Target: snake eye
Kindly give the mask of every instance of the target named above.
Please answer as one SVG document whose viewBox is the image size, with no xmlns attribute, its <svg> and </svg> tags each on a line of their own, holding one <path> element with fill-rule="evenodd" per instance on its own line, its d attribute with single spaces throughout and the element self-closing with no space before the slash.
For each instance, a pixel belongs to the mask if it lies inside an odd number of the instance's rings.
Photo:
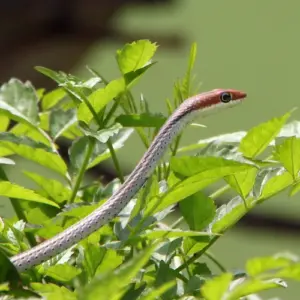
<svg viewBox="0 0 300 300">
<path fill-rule="evenodd" d="M 220 100 L 224 103 L 227 103 L 231 101 L 232 100 L 232 96 L 231 93 L 227 92 L 223 92 L 220 96 Z"/>
</svg>

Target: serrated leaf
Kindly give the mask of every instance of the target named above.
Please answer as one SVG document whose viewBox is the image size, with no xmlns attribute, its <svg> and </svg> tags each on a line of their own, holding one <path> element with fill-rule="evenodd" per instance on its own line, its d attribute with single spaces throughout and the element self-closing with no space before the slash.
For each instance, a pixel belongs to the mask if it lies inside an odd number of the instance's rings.
<svg viewBox="0 0 300 300">
<path fill-rule="evenodd" d="M 239 131 L 239 132 L 230 133 L 228 134 L 224 134 L 204 139 L 198 141 L 197 144 L 194 144 L 180 148 L 179 147 L 178 152 L 194 151 L 200 148 L 202 148 L 211 143 L 220 144 L 224 143 L 225 144 L 238 144 L 246 134 L 248 132 L 243 131 Z"/>
<path fill-rule="evenodd" d="M 193 194 L 224 177 L 232 174 L 246 170 L 254 167 L 250 165 L 222 159 L 216 157 L 211 160 L 210 164 L 205 165 L 206 157 L 204 160 L 199 157 L 189 157 L 191 158 L 176 159 L 176 166 L 171 159 L 171 167 L 174 171 L 186 176 L 193 174 L 195 174 L 175 185 L 167 191 L 164 195 L 157 197 L 150 202 L 147 207 L 146 214 L 152 214 L 162 210 L 171 205 L 176 203 Z"/>
<path fill-rule="evenodd" d="M 215 219 L 210 225 L 211 229 L 212 227 L 212 232 L 217 233 L 221 233 L 235 224 L 248 212 L 247 208 L 249 209 L 254 206 L 253 198 L 249 198 L 245 200 L 245 203 L 240 196 L 237 196 L 227 203 L 218 208 L 216 214 Z M 246 202 L 247 207 L 246 209 L 245 204 Z"/>
<path fill-rule="evenodd" d="M 125 45 L 122 49 L 117 51 L 117 60 L 119 67 L 120 71 L 124 74 L 131 72 L 144 67 L 148 63 L 155 53 L 157 48 L 156 44 L 152 43 L 148 40 L 139 40 Z"/>
<path fill-rule="evenodd" d="M 24 136 L 17 136 L 13 134 L 5 132 L 6 133 L 0 133 L 0 149 L 2 147 L 13 153 L 17 154 L 25 158 L 33 161 L 55 171 L 65 176 L 67 171 L 67 167 L 65 163 L 61 157 L 49 147 L 46 145 L 35 141 L 31 139 Z"/>
<path fill-rule="evenodd" d="M 189 231 L 185 230 L 185 231 L 177 229 L 168 230 L 164 230 L 154 229 L 156 230 L 152 230 L 143 234 L 141 234 L 141 237 L 150 239 L 169 238 L 187 237 L 190 236 L 212 236 L 212 234 L 207 232 L 193 231 Z"/>
<path fill-rule="evenodd" d="M 176 285 L 176 281 L 172 281 L 165 283 L 157 287 L 153 290 L 149 292 L 145 295 L 141 296 L 140 300 L 154 300 L 159 299 L 158 297 L 162 295 Z"/>
<path fill-rule="evenodd" d="M 60 182 L 56 180 L 47 178 L 31 172 L 25 171 L 23 173 L 37 184 L 38 184 L 41 189 L 52 199 L 57 203 L 62 203 L 67 201 L 70 199 L 72 192 L 67 186 Z"/>
<path fill-rule="evenodd" d="M 38 98 L 34 89 L 30 82 L 23 83 L 19 80 L 14 78 L 7 83 L 2 85 L 0 89 L 0 111 L 7 116 L 12 119 L 19 122 L 25 123 L 33 127 L 37 125 L 39 121 L 38 112 Z"/>
<path fill-rule="evenodd" d="M 124 77 L 125 83 L 128 89 L 130 89 L 142 76 L 147 70 L 155 64 L 157 63 L 155 62 L 153 62 L 146 65 L 147 66 L 138 69 L 134 71 L 129 72 L 125 74 L 124 73 Z"/>
<path fill-rule="evenodd" d="M 245 157 L 254 158 L 263 152 L 274 139 L 278 134 L 283 126 L 286 122 L 289 117 L 290 117 L 291 113 L 290 112 L 278 118 L 274 118 L 251 129 L 241 141 L 239 149 L 243 153 Z"/>
<path fill-rule="evenodd" d="M 165 123 L 166 119 L 164 116 L 160 115 L 156 115 L 148 113 L 145 113 L 141 114 L 120 115 L 114 120 L 122 125 L 122 126 L 127 127 L 154 127 L 158 128 L 162 126 Z"/>
<path fill-rule="evenodd" d="M 92 93 L 88 96 L 87 100 L 96 113 L 98 113 L 111 101 L 115 98 L 119 96 L 125 89 L 125 83 L 123 78 L 119 78 L 110 82 L 103 88 L 98 89 Z M 77 113 L 78 120 L 82 121 L 87 124 L 89 124 L 93 117 L 93 115 L 88 107 L 83 101 L 79 106 Z"/>
<path fill-rule="evenodd" d="M 258 172 L 256 168 L 252 168 L 242 172 L 227 176 L 224 178 L 227 183 L 244 199 L 248 196 L 252 189 L 254 185 L 257 173 Z"/>
<path fill-rule="evenodd" d="M 204 295 L 205 300 L 218 300 L 223 299 L 229 288 L 232 278 L 233 280 L 233 275 L 229 273 L 225 273 L 213 279 L 208 281 L 202 286 L 201 290 L 203 297 Z"/>
<path fill-rule="evenodd" d="M 70 291 L 70 290 L 63 286 L 59 286 L 51 283 L 31 283 L 30 286 L 36 291 L 48 300 L 77 300 L 77 293 L 75 292 Z"/>
<path fill-rule="evenodd" d="M 200 236 L 196 237 L 185 237 L 183 243 L 183 249 L 185 254 L 190 256 L 202 250 L 210 243 L 211 239 L 209 236 Z"/>
<path fill-rule="evenodd" d="M 226 295 L 226 299 L 231 300 L 241 299 L 242 297 L 266 290 L 268 290 L 274 288 L 283 287 L 287 288 L 287 284 L 282 280 L 278 278 L 275 278 L 267 280 L 262 280 L 254 278 L 255 279 L 248 279 L 244 281 L 236 286 Z M 241 281 L 243 280 L 239 279 L 237 280 Z"/>
<path fill-rule="evenodd" d="M 295 180 L 298 176 L 298 175 L 300 168 L 300 159 L 299 155 L 300 151 L 300 140 L 295 137 L 291 137 L 284 140 L 284 142 L 276 147 L 276 151 L 275 155 L 278 160 L 282 163 L 285 168 L 293 177 Z"/>
<path fill-rule="evenodd" d="M 61 100 L 66 96 L 66 91 L 62 88 L 58 88 L 49 92 L 43 96 L 42 101 L 42 109 L 43 111 L 51 109 L 54 106 Z"/>
<path fill-rule="evenodd" d="M 249 275 L 254 277 L 255 276 L 259 275 L 268 271 L 273 271 L 279 268 L 290 266 L 294 261 L 287 257 L 281 256 L 268 256 L 266 257 L 260 257 L 249 259 L 246 264 L 246 270 L 248 274 Z"/>
<path fill-rule="evenodd" d="M 83 288 L 80 294 L 79 299 L 90 300 L 98 299 L 99 300 L 105 300 L 109 299 L 114 300 L 119 299 L 125 292 L 124 288 L 128 286 L 128 285 L 148 261 L 153 251 L 155 246 L 149 247 L 142 252 L 134 256 L 135 257 L 125 264 L 115 272 L 109 272 L 103 275 L 96 278 Z"/>
<path fill-rule="evenodd" d="M 33 191 L 25 188 L 16 184 L 14 184 L 8 181 L 0 181 L 0 195 L 3 196 L 11 198 L 15 198 L 17 199 L 31 201 L 45 204 L 56 207 L 60 207 L 54 202 L 49 200 L 42 196 L 37 194 Z"/>
<path fill-rule="evenodd" d="M 87 126 L 81 127 L 81 128 L 84 132 L 86 136 L 91 136 L 95 138 L 100 142 L 104 144 L 105 143 L 112 137 L 118 134 L 122 128 L 122 127 L 120 124 L 116 123 L 110 127 L 96 131 L 92 131 L 89 127 L 88 129 Z"/>
<path fill-rule="evenodd" d="M 66 283 L 71 281 L 72 280 L 78 275 L 81 273 L 81 270 L 71 265 L 65 264 L 56 264 L 58 265 L 51 266 L 45 270 L 45 276 L 51 277 L 52 278 L 57 281 Z"/>
<path fill-rule="evenodd" d="M 65 111 L 61 109 L 56 109 L 58 110 L 53 110 L 50 112 L 49 119 L 49 128 L 50 136 L 55 140 L 77 122 L 76 112 L 75 109 L 70 109 Z"/>
<path fill-rule="evenodd" d="M 190 229 L 198 231 L 204 229 L 213 219 L 215 215 L 216 209 L 213 199 L 205 195 L 204 193 L 199 192 L 186 198 L 179 203 L 179 207 L 182 214 Z"/>
<path fill-rule="evenodd" d="M 290 173 L 286 172 L 282 172 L 282 173 L 273 177 L 266 182 L 262 189 L 261 195 L 258 197 L 259 202 L 263 201 L 267 199 L 276 194 L 277 194 L 293 184 L 293 178 Z"/>
</svg>

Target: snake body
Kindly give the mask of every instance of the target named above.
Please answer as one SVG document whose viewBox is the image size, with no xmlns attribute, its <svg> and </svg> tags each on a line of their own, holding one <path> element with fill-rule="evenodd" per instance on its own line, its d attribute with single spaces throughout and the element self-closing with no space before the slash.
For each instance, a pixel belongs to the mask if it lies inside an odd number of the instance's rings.
<svg viewBox="0 0 300 300">
<path fill-rule="evenodd" d="M 19 272 L 25 271 L 32 267 L 41 263 L 69 248 L 95 231 L 119 214 L 119 213 L 139 190 L 154 170 L 158 162 L 164 154 L 172 141 L 189 121 L 195 117 L 199 113 L 206 114 L 218 108 L 225 107 L 229 107 L 238 103 L 247 96 L 244 92 L 233 90 L 223 90 L 219 89 L 194 96 L 186 100 L 178 107 L 161 128 L 150 146 L 134 169 L 117 191 L 100 207 L 81 220 L 50 239 L 26 251 L 11 257 L 11 260 Z"/>
</svg>

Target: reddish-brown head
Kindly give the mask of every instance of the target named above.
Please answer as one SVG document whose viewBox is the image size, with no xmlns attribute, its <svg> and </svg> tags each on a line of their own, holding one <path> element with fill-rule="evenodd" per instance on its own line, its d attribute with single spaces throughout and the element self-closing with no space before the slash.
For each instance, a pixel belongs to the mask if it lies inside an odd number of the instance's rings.
<svg viewBox="0 0 300 300">
<path fill-rule="evenodd" d="M 206 110 L 211 108 L 224 107 L 230 107 L 234 105 L 239 103 L 242 99 L 246 98 L 247 94 L 244 92 L 238 90 L 228 89 L 216 89 L 211 91 L 197 95 L 192 98 L 192 104 L 193 110 L 198 110 L 202 109 Z"/>
</svg>

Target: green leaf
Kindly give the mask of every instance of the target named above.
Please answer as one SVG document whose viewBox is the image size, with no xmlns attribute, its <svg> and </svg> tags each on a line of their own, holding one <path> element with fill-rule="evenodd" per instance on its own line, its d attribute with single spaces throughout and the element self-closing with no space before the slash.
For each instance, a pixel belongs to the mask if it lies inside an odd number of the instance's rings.
<svg viewBox="0 0 300 300">
<path fill-rule="evenodd" d="M 25 123 L 34 127 L 38 124 L 39 120 L 38 113 L 38 98 L 36 93 L 33 87 L 30 82 L 23 83 L 17 79 L 12 78 L 8 83 L 2 85 L 0 89 L 0 111 L 7 116 L 12 119 L 19 122 Z"/>
<path fill-rule="evenodd" d="M 147 66 L 138 69 L 134 71 L 132 71 L 128 73 L 124 74 L 124 78 L 127 89 L 130 89 L 133 85 L 137 83 L 137 82 L 148 69 L 153 66 L 156 62 L 153 62 L 146 65 Z"/>
<path fill-rule="evenodd" d="M 110 82 L 103 88 L 98 89 L 88 96 L 87 100 L 96 113 L 98 113 L 111 101 L 115 98 L 119 96 L 125 89 L 125 83 L 123 78 L 119 78 Z M 77 113 L 78 120 L 82 121 L 87 124 L 89 124 L 93 117 L 93 115 L 90 110 L 86 103 L 82 102 L 79 106 Z"/>
<path fill-rule="evenodd" d="M 156 44 L 152 43 L 148 40 L 139 40 L 125 45 L 122 49 L 117 51 L 117 56 L 116 56 L 120 71 L 124 74 L 134 71 L 143 67 L 148 63 L 155 53 L 157 48 Z"/>
<path fill-rule="evenodd" d="M 0 115 L 0 132 L 2 132 L 6 131 L 9 125 L 9 124 L 10 121 L 8 117 L 4 115 Z"/>
<path fill-rule="evenodd" d="M 14 184 L 8 181 L 0 181 L 0 195 L 3 196 L 11 198 L 15 198 L 17 199 L 31 201 L 45 204 L 56 207 L 60 207 L 54 202 L 49 200 L 42 196 L 37 194 L 33 191 L 25 188 L 16 184 Z"/>
<path fill-rule="evenodd" d="M 216 209 L 213 199 L 205 195 L 204 193 L 199 192 L 195 194 L 188 197 L 179 203 L 179 207 L 182 214 L 190 229 L 193 230 L 201 230 L 205 228 L 213 219 L 215 215 Z"/>
<path fill-rule="evenodd" d="M 224 134 L 204 139 L 198 141 L 197 144 L 193 144 L 188 146 L 183 147 L 178 149 L 178 152 L 194 151 L 200 148 L 202 148 L 211 143 L 217 144 L 238 144 L 246 134 L 246 132 L 244 131 L 240 131 L 238 132 L 231 133 L 227 134 Z"/>
<path fill-rule="evenodd" d="M 56 109 L 58 110 L 53 110 L 50 112 L 49 119 L 49 126 L 50 136 L 55 140 L 77 122 L 76 113 L 75 109 L 70 109 L 65 111 L 61 109 Z"/>
<path fill-rule="evenodd" d="M 86 155 L 86 151 L 88 151 L 88 147 L 89 137 L 85 136 L 78 139 L 73 142 L 71 147 L 69 150 L 70 156 L 70 160 L 75 173 L 81 168 L 83 162 Z M 106 145 L 97 141 L 95 144 L 94 149 L 91 155 L 89 160 L 89 164 L 87 168 L 88 169 L 111 157 L 111 153 L 109 151 Z M 114 150 L 116 151 L 124 146 L 124 142 L 129 138 L 133 131 L 133 129 L 121 129 L 118 134 L 114 135 L 111 139 L 113 146 Z"/>
<path fill-rule="evenodd" d="M 191 157 L 171 159 L 171 166 L 172 170 L 185 176 L 191 176 L 170 188 L 165 194 L 156 198 L 149 202 L 146 212 L 146 214 L 152 215 L 154 213 L 162 210 L 171 205 L 176 203 L 193 194 L 224 177 L 232 174 L 246 170 L 254 167 L 251 165 L 245 164 L 223 159 L 218 157 L 211 158 Z M 205 161 L 210 161 L 206 165 Z"/>
<path fill-rule="evenodd" d="M 185 254 L 188 255 L 192 255 L 202 250 L 208 245 L 211 240 L 212 239 L 208 236 L 197 236 L 199 237 L 193 236 L 195 237 L 188 237 L 184 238 L 183 245 L 183 249 Z"/>
<path fill-rule="evenodd" d="M 165 238 L 176 238 L 180 237 L 197 236 L 212 236 L 212 234 L 207 232 L 193 231 L 185 231 L 177 229 L 169 230 L 163 230 L 155 229 L 157 230 L 152 230 L 141 235 L 142 238 L 154 239 Z"/>
<path fill-rule="evenodd" d="M 109 249 L 108 248 L 105 252 L 105 254 L 103 255 L 101 264 L 98 267 L 96 271 L 96 275 L 101 274 L 111 271 L 115 269 L 120 265 L 121 265 L 124 259 L 124 257 L 118 254 L 115 250 Z"/>
<path fill-rule="evenodd" d="M 237 196 L 227 203 L 218 208 L 217 211 L 215 219 L 211 224 L 212 230 L 215 233 L 221 233 L 235 224 L 248 212 L 247 208 L 249 209 L 255 205 L 253 198 L 247 198 L 244 203 L 243 199 L 239 196 Z M 246 202 L 246 206 L 245 208 L 245 204 Z"/>
<path fill-rule="evenodd" d="M 121 115 L 116 118 L 115 121 L 116 122 L 120 123 L 122 126 L 127 127 L 154 127 L 158 128 L 162 126 L 165 123 L 166 119 L 164 116 L 147 113 L 142 113 L 144 114 L 139 114 Z"/>
<path fill-rule="evenodd" d="M 293 263 L 293 259 L 292 261 L 291 258 L 277 255 L 279 256 L 277 256 L 259 257 L 251 259 L 248 260 L 246 264 L 246 270 L 249 276 L 254 276 L 252 277 L 259 275 L 268 271 L 273 271 L 277 269 L 289 266 Z"/>
<path fill-rule="evenodd" d="M 232 300 L 241 299 L 242 297 L 260 292 L 264 290 L 268 290 L 274 288 L 283 287 L 287 287 L 286 283 L 280 279 L 276 278 L 268 280 L 262 280 L 254 278 L 255 279 L 248 279 L 234 287 L 226 296 L 226 300 Z"/>
<path fill-rule="evenodd" d="M 206 282 L 205 283 L 201 289 L 202 295 L 204 296 L 205 300 L 218 300 L 223 299 L 225 294 L 228 292 L 230 284 L 233 278 L 233 275 L 229 273 L 225 273 L 213 279 Z"/>
<path fill-rule="evenodd" d="M 300 182 L 299 182 L 295 184 L 294 184 L 291 189 L 289 195 L 291 197 L 298 193 L 300 190 Z"/>
<path fill-rule="evenodd" d="M 291 279 L 295 280 L 300 281 L 300 264 L 298 263 L 286 267 L 276 273 L 276 276 L 281 277 L 279 278 Z"/>
<path fill-rule="evenodd" d="M 217 157 L 211 156 L 213 157 L 180 156 L 182 157 L 172 157 L 170 162 L 171 168 L 174 172 L 179 174 L 183 176 L 192 176 L 198 173 L 213 170 L 217 170 L 220 168 L 242 168 L 246 166 L 251 167 L 250 165 L 246 164 L 242 164 L 239 162 L 232 160 L 225 159 L 221 157 Z M 238 171 L 233 171 L 236 172 Z"/>
<path fill-rule="evenodd" d="M 293 184 L 293 178 L 290 173 L 286 172 L 281 172 L 281 174 L 275 176 L 268 180 L 263 187 L 262 190 L 261 194 L 258 199 L 259 201 L 260 202 L 267 199 L 276 194 L 277 194 Z"/>
<path fill-rule="evenodd" d="M 90 300 L 98 299 L 99 300 L 105 300 L 109 299 L 113 300 L 120 299 L 128 285 L 141 270 L 148 261 L 156 245 L 153 245 L 142 252 L 134 256 L 130 261 L 125 264 L 123 264 L 121 268 L 116 271 L 107 273 L 94 279 L 87 285 L 83 288 L 80 294 L 79 299 Z"/>
<path fill-rule="evenodd" d="M 75 277 L 81 273 L 81 270 L 78 269 L 71 265 L 65 264 L 56 264 L 58 265 L 51 266 L 45 270 L 45 276 L 51 277 L 52 278 L 57 281 L 65 283 L 69 282 L 75 278 Z"/>
<path fill-rule="evenodd" d="M 20 277 L 16 269 L 9 259 L 0 248 L 0 263 L 1 267 L 0 278 L 0 283 L 2 283 L 9 282 L 11 288 L 16 288 L 19 286 L 19 282 L 21 281 Z"/>
<path fill-rule="evenodd" d="M 241 141 L 239 149 L 245 156 L 250 158 L 254 158 L 260 154 L 265 150 L 278 134 L 283 126 L 286 122 L 289 117 L 290 117 L 291 113 L 289 112 L 279 118 L 274 118 L 267 122 L 261 124 L 255 127 L 248 131 L 247 135 Z"/>
<path fill-rule="evenodd" d="M 284 142 L 276 147 L 276 151 L 275 155 L 278 160 L 282 163 L 285 168 L 293 177 L 295 180 L 298 176 L 298 175 L 300 168 L 300 159 L 299 155 L 300 151 L 300 139 L 298 138 L 292 137 L 284 140 Z"/>
<path fill-rule="evenodd" d="M 44 96 L 42 99 L 42 110 L 45 111 L 50 109 L 54 106 L 61 100 L 66 96 L 66 91 L 62 88 L 57 88 L 44 95 Z"/>
<path fill-rule="evenodd" d="M 48 300 L 77 300 L 77 293 L 75 292 L 70 291 L 70 290 L 63 286 L 59 286 L 51 283 L 30 283 L 31 287 L 40 294 Z"/>
<path fill-rule="evenodd" d="M 47 178 L 31 172 L 25 171 L 23 173 L 37 184 L 38 184 L 41 189 L 52 199 L 57 203 L 63 203 L 69 200 L 71 196 L 72 191 L 69 189 L 67 185 L 60 182 L 56 180 Z"/>
<path fill-rule="evenodd" d="M 95 138 L 100 142 L 104 144 L 105 143 L 112 137 L 118 134 L 122 128 L 122 127 L 120 124 L 116 123 L 110 127 L 96 131 L 93 131 L 85 125 L 83 126 L 81 126 L 82 131 L 84 132 L 86 136 L 91 136 Z M 82 125 L 85 123 L 81 124 Z"/>
<path fill-rule="evenodd" d="M 156 288 L 140 298 L 140 300 L 152 300 L 161 299 L 158 297 L 162 295 L 166 292 L 172 288 L 175 287 L 176 283 L 176 281 L 172 281 L 165 283 Z"/>
<path fill-rule="evenodd" d="M 17 136 L 13 134 L 5 132 L 6 133 L 0 133 L 0 155 L 4 156 L 3 155 L 1 147 L 9 151 L 8 155 L 14 153 L 33 161 L 55 171 L 65 176 L 67 171 L 67 167 L 65 163 L 61 157 L 55 152 L 51 148 L 44 144 L 36 142 L 33 140 L 24 136 Z M 7 155 L 7 153 L 4 154 Z"/>
<path fill-rule="evenodd" d="M 257 169 L 253 168 L 242 172 L 227 176 L 224 178 L 227 183 L 245 200 L 251 191 L 254 185 L 257 173 Z"/>
</svg>

